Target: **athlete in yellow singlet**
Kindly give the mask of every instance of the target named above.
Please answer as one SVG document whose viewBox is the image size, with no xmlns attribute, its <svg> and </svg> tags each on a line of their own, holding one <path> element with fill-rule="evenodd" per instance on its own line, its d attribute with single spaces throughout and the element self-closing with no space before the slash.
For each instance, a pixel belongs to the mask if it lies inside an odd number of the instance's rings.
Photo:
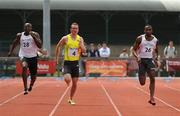
<svg viewBox="0 0 180 116">
<path fill-rule="evenodd" d="M 56 63 L 59 64 L 59 55 L 62 48 L 64 48 L 64 79 L 68 86 L 69 86 L 70 82 L 69 80 L 71 77 L 72 81 L 72 85 L 70 93 L 70 99 L 67 101 L 72 105 L 76 104 L 75 103 L 73 100 L 73 97 L 75 93 L 77 86 L 78 79 L 79 75 L 79 67 L 78 60 L 79 62 L 81 52 L 85 52 L 86 50 L 84 45 L 84 41 L 83 38 L 78 35 L 79 29 L 79 25 L 76 23 L 72 23 L 71 26 L 70 30 L 70 34 L 67 35 L 61 38 L 61 39 L 57 45 L 56 48 Z"/>
</svg>

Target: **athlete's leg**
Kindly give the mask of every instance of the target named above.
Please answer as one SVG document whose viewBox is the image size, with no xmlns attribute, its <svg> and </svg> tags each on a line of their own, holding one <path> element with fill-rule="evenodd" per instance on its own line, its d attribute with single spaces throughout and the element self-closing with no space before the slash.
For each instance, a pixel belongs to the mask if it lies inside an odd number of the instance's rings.
<svg viewBox="0 0 180 116">
<path fill-rule="evenodd" d="M 76 91 L 77 87 L 78 77 L 73 77 L 72 80 L 72 85 L 70 93 L 70 99 L 72 100 Z"/>
<path fill-rule="evenodd" d="M 28 65 L 26 61 L 25 62 L 25 58 L 23 58 L 21 62 L 22 68 L 22 76 L 24 87 L 24 92 L 25 90 L 24 94 L 28 94 L 27 91 L 27 87 L 28 89 L 27 84 L 27 69 Z"/>
<path fill-rule="evenodd" d="M 63 68 L 64 78 L 65 83 L 66 81 L 67 86 L 69 86 L 71 81 L 71 64 L 68 64 L 70 63 L 65 61 L 64 64 Z"/>
<path fill-rule="evenodd" d="M 155 104 L 154 94 L 155 92 L 155 72 L 156 71 L 152 70 L 148 73 L 150 79 L 150 83 L 149 87 L 150 91 L 150 100 L 153 104 L 154 106 Z"/>
<path fill-rule="evenodd" d="M 142 60 L 139 64 L 139 72 L 138 70 L 139 75 L 139 79 L 140 85 L 143 85 L 141 86 L 145 85 L 146 81 L 146 70 L 145 65 Z"/>
<path fill-rule="evenodd" d="M 64 81 L 66 82 L 67 86 L 69 86 L 71 81 L 71 74 L 67 73 L 68 74 L 64 74 Z"/>
<path fill-rule="evenodd" d="M 31 80 L 30 85 L 28 90 L 31 91 L 34 84 L 36 80 L 37 74 L 37 57 L 33 57 L 35 58 L 30 58 L 29 64 L 29 68 L 31 76 Z"/>
<path fill-rule="evenodd" d="M 153 105 L 155 105 L 154 92 L 155 94 L 155 79 L 156 73 L 155 68 L 155 64 L 151 63 L 153 61 L 149 62 L 148 61 L 149 72 L 148 70 L 148 75 L 150 79 L 149 89 L 150 91 L 150 101 L 149 102 Z"/>
<path fill-rule="evenodd" d="M 74 96 L 77 89 L 77 86 L 79 74 L 79 66 L 77 61 L 76 63 L 72 64 L 71 71 L 72 81 L 72 85 L 70 93 L 70 98 L 69 103 L 73 105 L 76 103 L 73 101 L 72 100 Z"/>
<path fill-rule="evenodd" d="M 145 85 L 146 81 L 146 76 L 144 75 L 139 75 L 139 79 L 140 85 L 143 85 L 141 86 Z"/>
</svg>

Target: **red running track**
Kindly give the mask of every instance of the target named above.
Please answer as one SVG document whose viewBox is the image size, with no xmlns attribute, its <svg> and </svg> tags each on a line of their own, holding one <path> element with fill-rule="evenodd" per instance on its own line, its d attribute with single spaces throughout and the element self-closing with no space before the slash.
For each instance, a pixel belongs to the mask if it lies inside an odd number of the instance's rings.
<svg viewBox="0 0 180 116">
<path fill-rule="evenodd" d="M 78 105 L 72 106 L 67 103 L 69 95 L 69 90 L 71 89 L 67 87 L 63 81 L 52 78 L 39 78 L 37 81 L 35 86 L 32 91 L 28 95 L 24 96 L 22 92 L 23 88 L 21 79 L 17 78 L 14 79 L 0 80 L 0 116 L 63 116 L 180 116 L 180 79 L 174 79 L 168 82 L 162 79 L 156 79 L 156 97 L 157 105 L 153 106 L 147 103 L 149 99 L 149 91 L 148 89 L 149 81 L 148 79 L 145 86 L 141 87 L 136 79 L 129 79 L 131 78 L 123 79 L 121 78 L 114 80 L 110 78 L 89 79 L 85 81 L 79 81 L 78 85 L 78 89 L 76 94 L 74 98 L 77 104 Z"/>
</svg>

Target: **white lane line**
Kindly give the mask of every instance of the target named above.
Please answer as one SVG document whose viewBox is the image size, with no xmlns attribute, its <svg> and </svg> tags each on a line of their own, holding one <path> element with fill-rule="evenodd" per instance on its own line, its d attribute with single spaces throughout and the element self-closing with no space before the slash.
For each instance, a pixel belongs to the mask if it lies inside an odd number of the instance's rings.
<svg viewBox="0 0 180 116">
<path fill-rule="evenodd" d="M 155 100 L 156 99 L 164 104 L 169 107 L 179 112 L 180 112 L 180 109 L 175 107 L 176 106 L 173 106 L 170 104 L 159 98 L 155 96 Z M 135 88 L 144 93 L 147 95 L 150 95 L 148 92 L 138 87 L 135 87 Z"/>
<path fill-rule="evenodd" d="M 12 97 L 1 103 L 0 102 L 0 106 L 1 106 L 11 101 L 24 93 L 25 92 L 22 92 Z"/>
<path fill-rule="evenodd" d="M 24 93 L 24 92 L 25 91 L 21 92 L 14 96 L 8 99 L 1 103 L 0 102 L 0 106 L 1 106 L 13 100 L 18 97 Z M 40 83 L 42 84 L 38 84 L 38 85 L 34 87 L 34 89 L 43 84 L 45 83 Z"/>
<path fill-rule="evenodd" d="M 49 115 L 49 116 L 53 116 L 58 107 L 62 101 L 68 91 L 70 87 L 70 86 L 67 88 L 66 89 L 62 95 L 53 109 Z"/>
<path fill-rule="evenodd" d="M 176 91 L 180 92 L 180 89 L 179 89 L 172 87 L 166 85 L 165 87 L 166 87 L 175 91 Z"/>
<path fill-rule="evenodd" d="M 122 115 L 115 104 L 110 96 L 105 88 L 102 83 L 98 80 L 98 82 L 101 86 L 101 87 L 105 93 L 108 98 L 108 99 L 112 105 L 116 112 L 118 116 L 122 116 Z"/>
</svg>

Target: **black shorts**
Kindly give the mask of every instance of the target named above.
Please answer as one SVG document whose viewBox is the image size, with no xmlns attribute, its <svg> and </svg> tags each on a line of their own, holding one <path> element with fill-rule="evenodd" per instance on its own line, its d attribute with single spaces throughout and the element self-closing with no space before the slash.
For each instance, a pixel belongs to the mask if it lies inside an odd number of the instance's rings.
<svg viewBox="0 0 180 116">
<path fill-rule="evenodd" d="M 71 77 L 73 78 L 77 77 L 75 78 L 79 77 L 79 65 L 78 61 L 64 61 L 64 74 L 68 74 L 67 73 L 71 74 Z"/>
<path fill-rule="evenodd" d="M 28 58 L 24 57 L 22 59 L 21 57 L 21 62 L 25 62 L 24 61 L 27 63 L 31 76 L 36 76 L 37 74 L 37 57 Z"/>
<path fill-rule="evenodd" d="M 149 58 L 141 58 L 141 62 L 139 64 L 139 76 L 144 76 L 147 74 L 145 73 L 149 73 L 151 70 L 155 70 L 155 64 L 153 59 Z"/>
</svg>

